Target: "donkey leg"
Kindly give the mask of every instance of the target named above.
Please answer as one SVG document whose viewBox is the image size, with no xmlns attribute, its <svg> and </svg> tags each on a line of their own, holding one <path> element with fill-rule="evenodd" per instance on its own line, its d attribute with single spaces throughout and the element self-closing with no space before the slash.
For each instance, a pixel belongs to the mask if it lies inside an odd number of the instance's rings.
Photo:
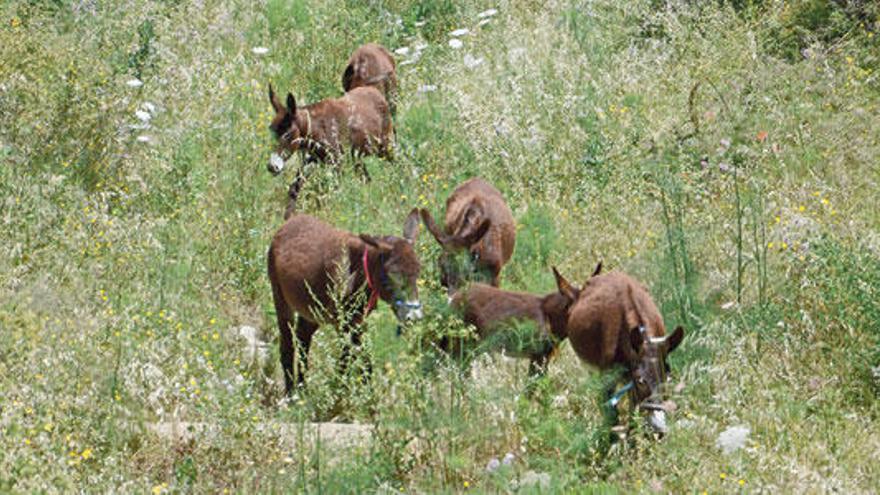
<svg viewBox="0 0 880 495">
<path fill-rule="evenodd" d="M 295 211 L 297 199 L 304 184 L 305 178 L 301 169 L 299 170 L 296 178 L 289 187 L 288 194 L 289 199 L 287 207 L 284 214 L 284 219 L 287 220 Z"/>
<path fill-rule="evenodd" d="M 362 336 L 363 328 L 360 324 L 361 318 L 355 318 L 354 321 L 346 325 L 345 329 L 350 341 L 344 344 L 339 363 L 339 371 L 340 375 L 344 375 L 347 371 L 349 364 L 351 363 L 353 354 L 359 354 L 362 349 Z M 369 378 L 372 372 L 372 367 L 368 356 L 365 365 L 365 372 Z"/>
<path fill-rule="evenodd" d="M 318 328 L 318 324 L 310 321 L 300 316 L 296 329 L 297 345 L 297 351 L 298 365 L 295 374 L 297 385 L 303 385 L 305 373 L 308 367 L 308 355 L 313 335 Z"/>
<path fill-rule="evenodd" d="M 268 273 L 270 280 L 280 337 L 279 342 L 280 360 L 285 382 L 285 391 L 288 396 L 292 390 L 293 382 L 293 353 L 291 329 L 292 315 L 290 308 L 284 298 L 281 287 L 276 278 L 275 271 L 274 254 L 271 248 L 267 254 Z"/>
<path fill-rule="evenodd" d="M 351 154 L 353 162 L 354 160 L 355 168 L 358 169 L 362 173 L 364 182 L 367 183 L 371 182 L 371 178 L 363 158 L 364 155 L 354 148 L 352 148 L 352 152 Z"/>
<path fill-rule="evenodd" d="M 530 358 L 528 374 L 531 380 L 542 377 L 546 373 L 547 365 L 549 361 L 549 354 L 545 354 L 535 355 Z"/>
<path fill-rule="evenodd" d="M 602 406 L 604 413 L 606 423 L 609 427 L 614 426 L 618 423 L 619 417 L 618 410 L 616 405 L 611 405 L 611 399 L 615 396 L 617 385 L 617 381 L 611 381 L 604 390 Z"/>
<path fill-rule="evenodd" d="M 293 347 L 291 330 L 290 326 L 292 322 L 292 314 L 286 303 L 278 300 L 279 294 L 276 298 L 275 304 L 276 308 L 277 323 L 279 330 L 280 337 L 279 342 L 280 360 L 285 382 L 285 393 L 290 396 L 293 386 Z M 275 287 L 273 283 L 273 293 L 275 293 Z"/>
</svg>

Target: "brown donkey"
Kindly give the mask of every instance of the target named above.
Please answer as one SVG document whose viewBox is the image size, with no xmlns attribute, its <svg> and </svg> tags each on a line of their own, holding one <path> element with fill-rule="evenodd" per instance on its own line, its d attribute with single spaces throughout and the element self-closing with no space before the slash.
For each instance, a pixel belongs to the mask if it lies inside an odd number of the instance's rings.
<svg viewBox="0 0 880 495">
<path fill-rule="evenodd" d="M 573 348 L 581 359 L 601 369 L 607 369 L 615 365 L 623 365 L 633 383 L 633 391 L 636 403 L 642 408 L 650 410 L 649 423 L 656 431 L 662 433 L 666 431 L 665 412 L 662 406 L 662 387 L 668 367 L 666 356 L 678 347 L 684 336 L 684 330 L 680 326 L 670 335 L 666 335 L 665 326 L 659 311 L 644 287 L 631 277 L 623 273 L 614 272 L 589 279 L 581 290 L 579 298 L 570 311 L 567 326 L 567 332 Z"/>
<path fill-rule="evenodd" d="M 303 152 L 304 163 L 316 161 L 335 161 L 343 155 L 346 145 L 353 156 L 372 155 L 389 158 L 393 132 L 391 117 L 385 97 L 374 87 L 358 87 L 339 98 L 323 100 L 313 104 L 298 107 L 293 95 L 288 93 L 285 107 L 278 98 L 270 83 L 269 88 L 269 98 L 275 113 L 270 128 L 278 140 L 278 146 L 270 157 L 267 167 L 272 174 L 276 175 L 282 172 L 288 159 L 297 151 Z M 305 179 L 301 169 L 296 179 L 291 185 L 289 193 L 291 201 L 285 218 L 291 214 L 297 197 Z M 370 178 L 362 161 L 360 167 L 366 178 Z"/>
<path fill-rule="evenodd" d="M 343 91 L 348 92 L 356 88 L 371 86 L 379 90 L 385 97 L 389 105 L 391 113 L 395 114 L 397 85 L 396 66 L 392 55 L 387 49 L 380 45 L 373 43 L 368 43 L 358 48 L 352 53 L 342 77 Z"/>
<path fill-rule="evenodd" d="M 421 216 L 428 230 L 444 249 L 438 261 L 441 273 L 441 284 L 446 287 L 449 296 L 470 281 L 487 283 L 498 288 L 500 284 L 500 271 L 512 256 L 515 245 L 516 228 L 512 213 L 501 194 L 494 186 L 479 178 L 472 178 L 457 187 L 446 201 L 445 231 L 441 232 L 430 213 L 426 209 L 421 209 Z"/>
<path fill-rule="evenodd" d="M 553 267 L 558 290 L 544 296 L 502 290 L 485 284 L 475 283 L 457 292 L 452 299 L 452 306 L 461 311 L 465 321 L 476 327 L 480 344 L 488 349 L 503 349 L 509 356 L 530 358 L 529 373 L 533 376 L 543 373 L 549 360 L 567 336 L 566 328 L 569 310 L 578 298 L 580 290 L 573 286 Z M 600 263 L 594 272 L 595 277 L 601 270 Z M 441 343 L 441 347 L 446 347 L 445 343 Z"/>
<path fill-rule="evenodd" d="M 360 333 L 356 327 L 381 299 L 393 305 L 397 319 L 403 322 L 423 317 L 417 287 L 420 265 L 414 247 L 419 231 L 418 211 L 414 208 L 405 221 L 402 238 L 393 236 L 356 235 L 335 228 L 311 216 L 300 214 L 292 215 L 275 235 L 268 252 L 268 269 L 280 333 L 280 358 L 285 380 L 286 393 L 291 393 L 294 383 L 303 383 L 312 336 L 322 322 L 331 321 L 349 333 L 352 346 L 360 346 Z M 296 327 L 297 347 L 300 366 L 294 371 L 293 347 L 291 331 L 294 311 L 300 316 Z M 346 283 L 343 300 L 333 299 L 334 282 Z M 353 307 L 361 295 L 369 300 L 365 306 Z M 341 362 L 344 367 L 347 362 L 351 348 L 346 348 Z M 346 321 L 338 321 L 341 313 L 347 313 Z M 347 265 L 348 272 L 339 272 Z M 335 307 L 335 301 L 345 307 Z"/>
</svg>

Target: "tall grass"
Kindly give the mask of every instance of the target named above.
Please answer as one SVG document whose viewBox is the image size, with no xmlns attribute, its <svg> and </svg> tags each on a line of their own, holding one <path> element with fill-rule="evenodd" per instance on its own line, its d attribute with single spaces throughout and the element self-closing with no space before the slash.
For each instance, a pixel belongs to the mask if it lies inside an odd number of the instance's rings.
<svg viewBox="0 0 880 495">
<path fill-rule="evenodd" d="M 0 11 L 0 491 L 303 492 L 843 491 L 870 492 L 880 484 L 878 418 L 880 334 L 876 331 L 880 238 L 875 204 L 878 179 L 878 43 L 876 10 L 817 4 L 572 1 L 483 1 L 267 2 L 9 2 Z M 468 336 L 472 332 L 447 310 L 434 261 L 440 249 L 424 231 L 416 246 L 424 267 L 419 286 L 428 315 L 398 338 L 393 314 L 383 305 L 365 321 L 365 356 L 374 372 L 337 373 L 343 335 L 326 326 L 315 336 L 306 388 L 282 404 L 274 310 L 265 272 L 265 248 L 281 221 L 292 173 L 275 179 L 264 171 L 271 144 L 267 82 L 305 103 L 340 94 L 340 74 L 352 49 L 367 40 L 410 51 L 398 57 L 401 94 L 396 117 L 396 161 L 366 160 L 373 181 L 365 185 L 349 164 L 312 170 L 299 208 L 351 231 L 398 235 L 403 217 L 414 205 L 438 212 L 458 181 L 480 174 L 501 188 L 519 223 L 516 254 L 503 273 L 502 287 L 539 293 L 554 291 L 551 264 L 574 281 L 584 281 L 600 259 L 608 269 L 626 270 L 646 282 L 670 326 L 685 324 L 688 336 L 673 356 L 671 434 L 657 442 L 628 413 L 629 440 L 609 446 L 600 393 L 615 377 L 588 370 L 565 345 L 542 380 L 530 385 L 526 363 L 490 353 L 444 357 L 432 345 L 440 335 Z M 372 440 L 347 449 L 308 433 L 308 422 L 334 419 L 372 425 Z M 211 425 L 185 439 L 167 439 L 149 429 L 155 423 L 177 421 Z M 743 424 L 752 432 L 743 448 L 726 455 L 715 444 L 721 430 Z M 270 348 L 267 362 L 251 355 L 238 330 L 242 325 L 254 326 Z M 459 50 L 448 45 L 450 30 L 468 27 Z"/>
</svg>

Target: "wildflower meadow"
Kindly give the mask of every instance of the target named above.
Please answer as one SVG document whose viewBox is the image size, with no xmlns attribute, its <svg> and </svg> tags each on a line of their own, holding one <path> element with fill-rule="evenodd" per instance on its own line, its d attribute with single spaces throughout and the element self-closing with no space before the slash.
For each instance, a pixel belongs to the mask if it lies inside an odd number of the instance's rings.
<svg viewBox="0 0 880 495">
<path fill-rule="evenodd" d="M 102 493 L 870 493 L 880 491 L 880 9 L 869 1 L 445 0 L 231 0 L 222 2 L 173 0 L 10 0 L 0 3 L 0 493 Z M 316 333 L 305 387 L 285 397 L 266 252 L 283 219 L 289 185 L 301 166 L 309 176 L 296 208 L 347 231 L 399 235 L 405 216 L 416 206 L 441 219 L 451 190 L 468 178 L 480 176 L 500 189 L 516 218 L 516 249 L 502 273 L 501 288 L 545 295 L 557 289 L 551 265 L 581 285 L 601 260 L 605 271 L 625 271 L 646 284 L 668 327 L 687 329 L 681 348 L 669 355 L 668 435 L 655 437 L 624 401 L 618 425 L 608 423 L 602 391 L 621 377 L 583 365 L 565 342 L 541 378 L 530 378 L 527 361 L 493 351 L 442 353 L 434 343 L 445 336 L 471 338 L 474 331 L 449 309 L 436 260 L 442 250 L 423 226 L 414 247 L 422 263 L 418 286 L 425 317 L 400 331 L 392 309 L 383 302 L 364 322 L 364 347 L 344 373 L 337 364 L 346 337 L 329 324 Z M 342 95 L 341 76 L 352 50 L 369 41 L 386 46 L 396 59 L 399 87 L 394 118 L 393 160 L 364 157 L 369 182 L 349 156 L 335 164 L 301 164 L 297 155 L 277 178 L 265 170 L 275 143 L 267 84 L 305 104 Z"/>
</svg>

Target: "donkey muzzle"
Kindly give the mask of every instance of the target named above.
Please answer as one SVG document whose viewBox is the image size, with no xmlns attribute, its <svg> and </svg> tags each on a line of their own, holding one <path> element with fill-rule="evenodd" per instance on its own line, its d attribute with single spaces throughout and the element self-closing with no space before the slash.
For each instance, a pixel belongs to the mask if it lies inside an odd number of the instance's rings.
<svg viewBox="0 0 880 495">
<path fill-rule="evenodd" d="M 280 154 L 276 153 L 272 153 L 269 159 L 267 166 L 268 171 L 274 175 L 280 174 L 283 170 L 285 166 L 286 161 Z"/>
<path fill-rule="evenodd" d="M 395 301 L 395 307 L 398 319 L 402 321 L 413 321 L 422 319 L 424 315 L 420 301 L 416 300 L 416 301 Z"/>
</svg>

